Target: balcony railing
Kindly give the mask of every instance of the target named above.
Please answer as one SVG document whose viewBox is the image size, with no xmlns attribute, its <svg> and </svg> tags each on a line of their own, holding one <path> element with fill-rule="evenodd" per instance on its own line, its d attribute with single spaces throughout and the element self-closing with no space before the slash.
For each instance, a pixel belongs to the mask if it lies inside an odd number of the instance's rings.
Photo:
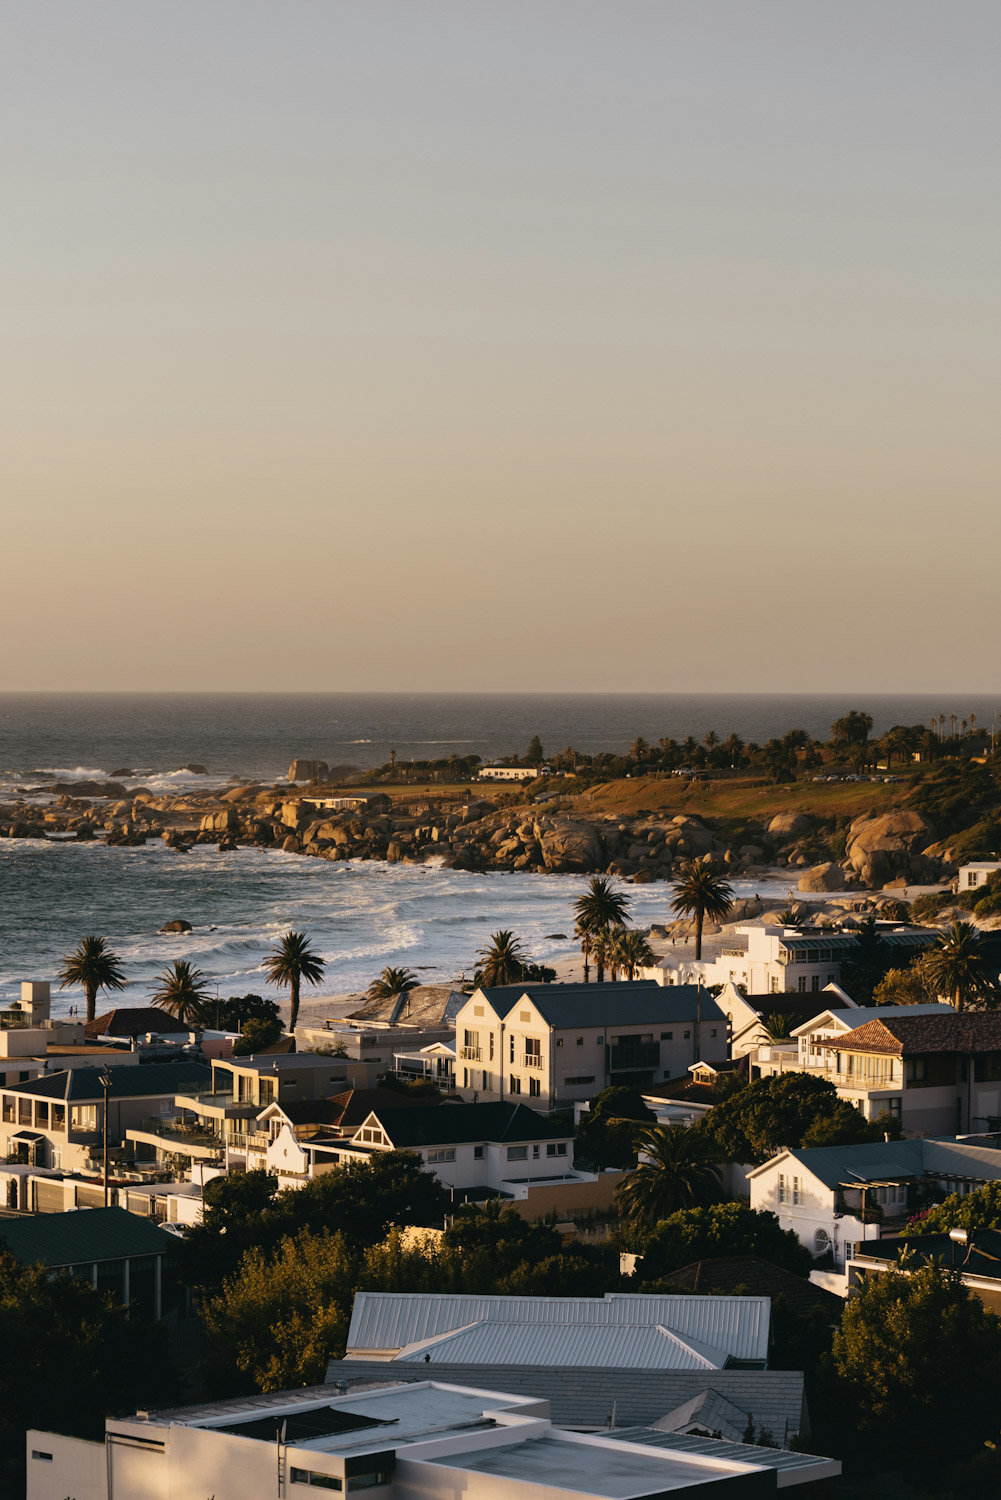
<svg viewBox="0 0 1001 1500">
<path fill-rule="evenodd" d="M 460 1060 L 479 1062 L 482 1058 L 482 1049 L 479 1047 L 471 1047 L 463 1046 L 460 1050 Z"/>
<path fill-rule="evenodd" d="M 182 1146 L 188 1145 L 217 1147 L 221 1151 L 225 1144 L 223 1136 L 217 1132 L 201 1125 L 190 1124 L 177 1119 L 149 1118 L 139 1126 L 134 1128 L 144 1134 L 151 1134 Z"/>
<path fill-rule="evenodd" d="M 543 1060 L 540 1054 L 534 1053 L 524 1053 L 522 1060 L 523 1067 L 539 1070 L 543 1069 Z"/>
</svg>

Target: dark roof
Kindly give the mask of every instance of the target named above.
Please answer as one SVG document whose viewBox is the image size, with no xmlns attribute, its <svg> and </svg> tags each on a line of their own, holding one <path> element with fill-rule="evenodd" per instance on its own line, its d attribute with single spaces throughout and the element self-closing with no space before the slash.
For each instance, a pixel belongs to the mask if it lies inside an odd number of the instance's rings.
<svg viewBox="0 0 1001 1500">
<path fill-rule="evenodd" d="M 375 1114 L 392 1143 L 397 1149 L 476 1142 L 520 1142 L 567 1139 L 572 1132 L 554 1125 L 545 1117 L 519 1104 L 495 1102 L 489 1103 L 449 1104 L 445 1107 L 432 1106 L 424 1109 L 376 1109 Z"/>
<path fill-rule="evenodd" d="M 557 1426 L 606 1428 L 614 1402 L 617 1422 L 624 1426 L 649 1425 L 707 1389 L 716 1391 L 744 1410 L 752 1412 L 756 1421 L 780 1437 L 805 1429 L 806 1421 L 803 1373 L 772 1370 L 637 1370 L 583 1366 L 531 1366 L 491 1365 L 488 1371 L 491 1389 L 550 1401 L 552 1422 Z M 328 1368 L 328 1381 L 383 1380 L 388 1384 L 427 1380 L 426 1366 L 344 1359 L 332 1361 Z M 448 1382 L 482 1389 L 485 1379 L 483 1365 L 448 1365 Z"/>
<path fill-rule="evenodd" d="M 369 1000 L 359 1009 L 350 1013 L 346 1019 L 358 1022 L 375 1021 L 385 1024 L 402 1024 L 415 1027 L 444 1029 L 453 1024 L 457 1013 L 468 997 L 451 985 L 417 985 L 412 989 L 393 996 Z"/>
<path fill-rule="evenodd" d="M 804 996 L 796 992 L 771 993 L 747 995 L 743 997 L 747 1004 L 763 1017 L 773 1014 L 788 1015 L 797 1019 L 794 1024 L 802 1024 L 827 1010 L 848 1010 L 852 1009 L 847 1000 L 831 991 L 824 990 Z M 821 1011 L 816 1006 L 822 996 L 825 1002 Z"/>
<path fill-rule="evenodd" d="M 359 1126 L 371 1111 L 410 1109 L 417 1107 L 434 1108 L 442 1101 L 420 1096 L 405 1094 L 387 1088 L 355 1088 L 336 1095 L 329 1101 L 340 1109 L 336 1120 L 343 1131 Z"/>
<path fill-rule="evenodd" d="M 974 1247 L 967 1258 L 968 1247 L 952 1241 L 947 1233 L 885 1238 L 861 1244 L 858 1248 L 859 1254 L 893 1264 L 905 1249 L 912 1254 L 914 1267 L 935 1257 L 947 1266 L 954 1265 L 969 1274 L 994 1280 L 1001 1280 L 1001 1230 L 993 1228 L 978 1228 L 974 1234 Z"/>
<path fill-rule="evenodd" d="M 789 951 L 799 952 L 809 948 L 821 948 L 833 951 L 846 952 L 856 947 L 859 941 L 857 935 L 845 933 L 831 933 L 818 928 L 815 933 L 808 935 L 801 933 L 784 935 L 778 941 Z"/>
<path fill-rule="evenodd" d="M 971 1053 L 1001 1049 L 1001 1012 L 958 1012 L 908 1016 L 895 1007 L 895 1013 L 882 1018 L 868 1021 L 841 1036 L 836 1043 L 838 1049 L 883 1053 L 895 1056 L 908 1056 L 935 1053 Z"/>
<path fill-rule="evenodd" d="M 115 1065 L 109 1068 L 111 1082 L 109 1098 L 125 1098 L 167 1095 L 183 1091 L 186 1085 L 211 1084 L 211 1071 L 206 1065 L 185 1061 L 168 1061 L 138 1065 Z M 49 1075 L 42 1075 L 26 1082 L 7 1086 L 6 1091 L 53 1099 L 71 1101 L 102 1100 L 104 1092 L 101 1082 L 102 1069 L 94 1067 L 80 1067 Z"/>
<path fill-rule="evenodd" d="M 755 1255 L 742 1255 L 698 1260 L 674 1271 L 666 1278 L 673 1287 L 690 1292 L 729 1295 L 742 1294 L 774 1298 L 782 1297 L 793 1310 L 808 1312 L 817 1306 L 830 1313 L 833 1321 L 839 1321 L 844 1308 L 844 1299 L 783 1268 Z"/>
<path fill-rule="evenodd" d="M 89 1038 L 104 1036 L 127 1037 L 144 1035 L 148 1032 L 173 1033 L 187 1034 L 192 1028 L 158 1007 L 117 1007 L 85 1024 L 85 1035 Z"/>
<path fill-rule="evenodd" d="M 55 1267 L 126 1257 L 168 1253 L 174 1245 L 171 1236 L 150 1221 L 116 1206 L 37 1215 L 0 1222 L 0 1245 L 22 1264 L 42 1264 Z"/>
<path fill-rule="evenodd" d="M 581 984 L 516 985 L 486 988 L 481 991 L 501 1018 L 507 1015 L 525 996 L 535 1005 L 548 1023 L 558 1029 L 681 1022 L 695 1020 L 701 997 L 702 1020 L 726 1020 L 712 996 L 697 985 L 660 986 L 654 979 Z"/>
</svg>

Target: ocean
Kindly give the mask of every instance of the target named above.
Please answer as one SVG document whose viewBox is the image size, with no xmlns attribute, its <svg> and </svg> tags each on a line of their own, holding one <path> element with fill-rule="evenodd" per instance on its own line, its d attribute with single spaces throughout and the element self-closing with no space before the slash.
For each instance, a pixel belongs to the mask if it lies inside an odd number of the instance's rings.
<svg viewBox="0 0 1001 1500">
<path fill-rule="evenodd" d="M 205 845 L 182 857 L 154 841 L 142 848 L 0 839 L 0 997 L 9 1002 L 23 979 L 54 979 L 60 960 L 85 933 L 104 934 L 120 954 L 131 984 L 118 1003 L 148 1004 L 149 986 L 159 969 L 176 957 L 189 958 L 224 995 L 264 991 L 260 962 L 275 937 L 291 925 L 306 929 L 328 962 L 325 993 L 360 990 L 387 964 L 406 964 L 427 981 L 453 979 L 474 967 L 476 950 L 501 926 L 515 930 L 538 961 L 564 957 L 570 950 L 572 901 L 585 883 L 581 877 L 453 871 L 438 867 L 321 861 L 252 848 L 225 854 Z M 708 728 L 759 742 L 795 726 L 826 736 L 831 721 L 853 706 L 872 713 L 876 734 L 895 722 L 925 722 L 942 711 L 990 725 L 995 708 L 991 699 L 705 696 L 414 696 L 0 695 L 0 790 L 99 776 L 127 766 L 136 773 L 129 783 L 159 790 L 224 783 L 232 775 L 271 780 L 285 774 L 296 755 L 364 766 L 383 763 L 393 747 L 399 760 L 475 752 L 486 758 L 525 749 L 536 732 L 547 749 L 626 750 L 634 738 L 703 736 Z M 668 890 L 659 884 L 629 889 L 633 922 L 639 925 L 670 919 Z M 156 929 L 176 916 L 192 922 L 195 931 L 182 937 L 159 936 Z M 64 1012 L 81 997 L 66 990 L 53 1009 Z M 738 890 L 784 895 L 785 881 L 767 892 L 761 882 Z M 179 770 L 185 763 L 202 763 L 207 777 Z"/>
</svg>

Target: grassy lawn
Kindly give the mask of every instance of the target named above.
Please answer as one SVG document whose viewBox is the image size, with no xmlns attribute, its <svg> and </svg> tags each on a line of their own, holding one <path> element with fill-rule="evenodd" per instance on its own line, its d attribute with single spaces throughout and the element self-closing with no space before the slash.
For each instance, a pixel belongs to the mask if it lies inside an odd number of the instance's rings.
<svg viewBox="0 0 1001 1500">
<path fill-rule="evenodd" d="M 749 780 L 687 783 L 680 778 L 644 778 L 599 783 L 578 806 L 596 811 L 635 815 L 642 810 L 669 816 L 682 814 L 701 817 L 744 818 L 766 820 L 777 812 L 800 811 L 823 817 L 842 816 L 855 817 L 867 812 L 882 812 L 907 800 L 910 790 L 909 784 L 799 782 L 788 785 L 761 785 Z"/>
</svg>

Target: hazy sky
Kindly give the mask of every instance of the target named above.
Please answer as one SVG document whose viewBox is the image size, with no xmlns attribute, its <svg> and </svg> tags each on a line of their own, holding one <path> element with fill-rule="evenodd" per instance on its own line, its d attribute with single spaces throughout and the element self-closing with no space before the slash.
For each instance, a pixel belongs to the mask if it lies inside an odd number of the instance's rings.
<svg viewBox="0 0 1001 1500">
<path fill-rule="evenodd" d="M 992 690 L 997 682 L 998 549 L 1001 542 L 1001 173 L 1001 7 L 993 0 L 173 0 L 7 0 L 0 11 L 0 494 L 0 688 Z"/>
</svg>

